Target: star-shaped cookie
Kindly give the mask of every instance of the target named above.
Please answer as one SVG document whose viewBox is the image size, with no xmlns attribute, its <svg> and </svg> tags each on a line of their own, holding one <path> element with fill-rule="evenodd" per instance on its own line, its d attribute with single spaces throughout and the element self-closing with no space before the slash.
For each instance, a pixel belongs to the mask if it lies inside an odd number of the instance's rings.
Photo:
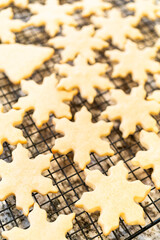
<svg viewBox="0 0 160 240">
<path fill-rule="evenodd" d="M 57 64 L 56 63 L 55 68 L 59 73 L 61 75 L 66 77 L 64 79 L 63 77 L 58 85 L 58 89 L 73 90 L 71 89 L 78 88 L 80 92 L 82 97 L 86 99 L 89 103 L 93 103 L 95 97 L 97 93 L 95 89 L 96 88 L 102 90 L 107 90 L 113 88 L 114 88 L 114 86 L 109 80 L 107 77 L 102 77 L 102 75 L 104 75 L 108 68 L 108 64 L 97 63 L 90 65 L 83 57 L 79 56 L 74 60 L 74 65 L 72 66 L 68 64 Z"/>
<path fill-rule="evenodd" d="M 82 56 L 83 58 L 87 60 L 91 63 L 95 63 L 96 54 L 93 50 L 101 50 L 106 47 L 108 47 L 108 43 L 95 36 L 94 37 L 95 31 L 93 25 L 87 25 L 89 26 L 84 26 L 82 29 L 78 30 L 72 27 L 66 26 L 63 27 L 63 35 L 65 36 L 59 36 L 49 40 L 49 44 L 54 46 L 56 48 L 60 49 L 64 49 L 61 54 L 62 56 L 62 61 L 65 62 L 72 60 L 78 55 Z"/>
<path fill-rule="evenodd" d="M 0 7 L 6 7 L 12 3 L 16 4 L 14 5 L 21 8 L 27 8 L 28 4 L 28 1 L 30 0 L 0 0 Z"/>
<path fill-rule="evenodd" d="M 56 34 L 59 30 L 61 25 L 66 24 L 73 26 L 76 26 L 76 23 L 73 17 L 73 16 L 68 15 L 73 13 L 76 6 L 73 4 L 65 4 L 61 5 L 59 4 L 59 0 L 46 0 L 46 3 L 47 4 L 43 5 L 39 3 L 29 4 L 29 8 L 32 13 L 37 15 L 32 16 L 28 23 L 29 27 L 31 25 L 38 27 L 41 26 L 45 26 L 45 29 L 48 34 L 52 37 L 56 35 Z"/>
<path fill-rule="evenodd" d="M 14 43 L 15 41 L 15 34 L 12 32 L 18 32 L 25 28 L 26 24 L 20 20 L 11 19 L 13 18 L 13 12 L 11 8 L 7 8 L 7 9 L 1 11 L 0 14 L 0 39 L 2 43 Z"/>
<path fill-rule="evenodd" d="M 57 188 L 52 185 L 52 180 L 41 175 L 43 171 L 47 170 L 50 166 L 50 162 L 52 158 L 52 154 L 43 155 L 39 155 L 34 159 L 29 159 L 28 154 L 28 150 L 24 148 L 21 144 L 18 144 L 17 148 L 13 151 L 12 155 L 14 160 L 10 163 L 5 162 L 4 160 L 0 160 L 0 176 L 2 179 L 0 182 L 0 200 L 3 201 L 9 196 L 14 194 L 16 197 L 16 204 L 17 208 L 23 210 L 24 215 L 28 215 L 29 209 L 34 203 L 33 197 L 32 196 L 32 192 L 38 192 L 43 195 L 50 193 L 48 192 L 57 193 Z"/>
<path fill-rule="evenodd" d="M 34 208 L 31 213 L 30 212 L 28 219 L 29 217 L 30 227 L 27 229 L 23 229 L 16 227 L 8 231 L 3 231 L 2 234 L 3 237 L 9 240 L 60 240 L 68 240 L 65 236 L 69 230 L 70 231 L 73 227 L 73 226 L 72 222 L 75 217 L 74 213 L 67 215 L 61 215 L 55 220 L 57 221 L 51 222 L 47 221 L 47 214 L 45 210 L 41 209 L 40 208 L 37 203 L 34 203 Z"/>
<path fill-rule="evenodd" d="M 160 189 L 160 137 L 155 133 L 151 132 L 147 132 L 143 130 L 140 133 L 140 142 L 142 145 L 144 147 L 148 150 L 146 151 L 139 151 L 136 155 L 134 159 L 133 157 L 132 163 L 133 165 L 143 167 L 141 168 L 146 169 L 153 168 L 152 179 L 155 184 L 157 189 Z"/>
<path fill-rule="evenodd" d="M 151 115 L 152 114 L 154 115 L 159 113 L 160 111 L 160 104 L 159 104 L 155 101 L 149 101 L 145 100 L 146 94 L 145 89 L 141 86 L 133 88 L 132 89 L 130 94 L 126 94 L 121 90 L 117 89 L 115 90 L 111 90 L 111 99 L 115 101 L 117 103 L 113 106 L 110 106 L 106 108 L 106 110 L 102 113 L 102 117 L 105 118 L 106 117 L 110 119 L 108 120 L 119 120 L 121 121 L 120 128 L 124 138 L 127 138 L 129 135 L 134 133 L 136 129 L 136 125 L 140 125 L 143 128 L 148 131 L 151 131 L 158 132 L 158 129 L 156 121 Z"/>
<path fill-rule="evenodd" d="M 21 124 L 23 120 L 24 112 L 23 110 L 19 110 L 19 111 L 11 109 L 10 111 L 4 113 L 3 111 L 3 107 L 0 103 L 0 154 L 2 154 L 3 150 L 3 142 L 8 142 L 9 144 L 16 145 L 19 143 L 21 143 L 23 144 L 27 142 L 25 138 L 23 136 L 22 130 L 15 128 L 15 126 Z"/>
<path fill-rule="evenodd" d="M 76 203 L 76 207 L 79 207 L 90 213 L 100 211 L 100 216 L 98 222 L 101 227 L 102 227 L 104 235 L 108 235 L 112 231 L 119 227 L 119 217 L 122 217 L 127 224 L 132 225 L 138 225 L 136 224 L 145 225 L 144 212 L 141 206 L 136 203 L 142 202 L 150 191 L 150 186 L 145 185 L 139 181 L 135 181 L 131 182 L 127 181 L 128 172 L 121 160 L 116 166 L 110 168 L 108 172 L 110 176 L 105 176 L 98 170 L 94 170 L 92 171 L 85 169 L 86 180 L 86 184 L 93 189 L 93 192 L 87 192 L 83 194 L 80 200 Z"/>
<path fill-rule="evenodd" d="M 22 109 L 26 111 L 28 111 L 32 109 L 34 110 L 33 117 L 34 120 L 37 126 L 40 127 L 49 120 L 49 116 L 52 112 L 55 116 L 59 118 L 64 117 L 70 118 L 72 117 L 69 106 L 65 103 L 63 102 L 65 101 L 72 100 L 73 96 L 76 95 L 77 91 L 75 90 L 69 92 L 63 91 L 58 90 L 57 87 L 58 81 L 55 76 L 54 74 L 44 78 L 44 80 L 42 84 L 38 84 L 32 80 L 28 81 L 22 80 L 21 87 L 23 92 L 29 95 L 19 98 L 18 102 L 13 106 L 16 109 Z"/>
<path fill-rule="evenodd" d="M 91 119 L 92 117 L 90 112 L 85 108 L 87 107 L 83 107 L 80 111 L 75 114 L 75 122 L 72 122 L 65 118 L 61 119 L 53 119 L 53 123 L 55 123 L 55 130 L 65 135 L 64 137 L 55 140 L 55 144 L 52 149 L 53 153 L 58 152 L 62 154 L 66 154 L 71 151 L 74 151 L 74 161 L 79 165 L 80 169 L 84 169 L 91 160 L 90 155 L 91 152 L 95 152 L 100 156 L 106 156 L 104 155 L 112 156 L 114 153 L 110 147 L 109 142 L 101 139 L 101 137 L 107 136 L 110 134 L 113 124 L 104 122 L 105 121 L 100 121 L 96 123 L 92 123 Z"/>
<path fill-rule="evenodd" d="M 104 15 L 104 11 L 109 9 L 113 6 L 110 3 L 106 2 L 103 0 L 83 0 L 74 4 L 78 7 L 76 8 L 82 9 L 82 15 L 83 17 L 87 17 L 93 14 L 95 15 L 102 16 Z"/>
<path fill-rule="evenodd" d="M 30 77 L 36 69 L 40 68 L 43 63 L 51 58 L 54 52 L 52 48 L 38 46 L 32 45 L 25 45 L 16 43 L 14 44 L 0 44 L 0 72 L 4 72 L 8 77 L 11 82 L 15 84 L 19 84 L 21 80 Z"/>
<path fill-rule="evenodd" d="M 142 18 L 145 17 L 149 18 L 149 19 L 154 21 L 155 19 L 156 21 L 157 16 L 159 16 L 160 9 L 160 5 L 156 4 L 156 1 L 154 0 L 134 0 L 134 2 L 131 2 L 126 5 L 126 7 L 130 10 L 135 12 L 135 16 L 137 19 L 137 23 L 139 23 Z"/>
<path fill-rule="evenodd" d="M 101 28 L 96 31 L 96 36 L 104 40 L 112 39 L 113 44 L 118 47 L 122 49 L 124 49 L 126 42 L 127 38 L 131 38 L 133 40 L 139 39 L 143 39 L 143 36 L 139 30 L 134 27 L 136 25 L 134 17 L 127 17 L 123 18 L 120 11 L 117 9 L 113 9 L 108 12 L 108 17 L 99 17 L 93 16 L 91 19 L 95 26 L 99 28 Z"/>
<path fill-rule="evenodd" d="M 144 85 L 148 78 L 147 72 L 148 73 L 154 74 L 160 72 L 160 63 L 154 60 L 156 56 L 157 51 L 157 47 L 149 47 L 142 49 L 142 50 L 138 48 L 137 44 L 129 40 L 127 40 L 124 51 L 114 50 L 107 51 L 105 52 L 106 56 L 109 56 L 111 60 L 117 63 L 114 67 L 112 75 L 112 77 L 116 78 L 117 77 L 125 77 L 129 74 L 133 75 L 132 76 L 133 81 L 134 81 L 140 84 Z"/>
</svg>

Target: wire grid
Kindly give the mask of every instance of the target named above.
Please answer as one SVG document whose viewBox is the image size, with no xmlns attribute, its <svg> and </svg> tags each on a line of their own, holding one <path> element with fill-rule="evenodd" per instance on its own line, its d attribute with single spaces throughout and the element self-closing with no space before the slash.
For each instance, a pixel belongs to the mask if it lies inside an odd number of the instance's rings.
<svg viewBox="0 0 160 240">
<path fill-rule="evenodd" d="M 135 134 L 124 140 L 118 128 L 119 123 L 117 122 L 111 134 L 108 138 L 115 153 L 113 157 L 99 157 L 95 154 L 91 154 L 92 161 L 88 166 L 89 169 L 99 169 L 102 173 L 107 174 L 108 169 L 122 159 L 129 171 L 129 180 L 139 179 L 145 184 L 150 184 L 152 188 L 151 192 L 141 204 L 146 214 L 146 224 L 144 227 L 138 226 L 128 226 L 120 218 L 120 227 L 108 236 L 104 236 L 100 227 L 97 222 L 99 214 L 97 213 L 90 215 L 81 209 L 75 208 L 74 204 L 81 197 L 82 193 L 89 190 L 84 181 L 85 179 L 83 172 L 73 162 L 73 157 L 72 153 L 65 155 L 54 154 L 50 170 L 45 172 L 45 176 L 51 178 L 53 182 L 58 188 L 59 192 L 56 194 L 50 194 L 42 197 L 39 193 L 34 193 L 33 196 L 40 206 L 47 211 L 49 221 L 54 221 L 58 215 L 63 213 L 67 214 L 74 211 L 76 214 L 76 218 L 74 221 L 74 228 L 67 234 L 67 238 L 72 240 L 95 239 L 145 239 L 145 232 L 148 228 L 147 234 L 153 234 L 153 232 L 159 230 L 160 214 L 160 194 L 151 181 L 151 171 L 138 168 L 133 166 L 130 161 L 134 157 L 136 152 L 142 149 L 138 139 L 140 128 L 138 127 Z M 27 146 L 33 158 L 39 154 L 50 152 L 56 138 L 60 137 L 60 134 L 56 133 L 51 120 L 46 124 L 44 124 L 42 128 L 38 129 L 32 119 L 32 111 L 25 114 L 23 123 L 20 127 L 28 141 Z M 14 196 L 10 196 L 6 201 L 0 203 L 0 229 L 4 231 L 16 226 L 26 228 L 30 225 L 27 219 L 21 211 L 17 210 L 15 205 L 16 201 Z M 73 116 L 84 104 L 93 115 L 93 122 L 97 121 L 100 114 L 110 103 L 107 92 L 103 92 L 97 91 L 97 97 L 92 105 L 89 104 L 78 94 L 70 104 Z M 22 94 L 19 86 L 12 85 L 6 76 L 0 73 L 0 100 L 3 104 L 6 111 L 9 110 Z M 43 28 L 28 28 L 21 32 L 16 34 L 17 38 L 17 42 L 24 44 L 40 44 L 45 45 L 49 38 Z M 39 71 L 34 72 L 33 79 L 37 82 L 42 82 L 44 76 L 50 75 L 54 70 L 54 64 L 60 61 L 60 56 L 59 51 L 55 51 L 53 58 L 44 64 Z M 139 46 L 152 46 L 157 38 L 157 36 L 154 31 L 154 24 L 145 19 L 141 23 L 139 27 L 143 32 L 145 37 L 144 41 L 139 42 Z M 112 79 L 116 87 L 128 92 L 136 85 L 129 77 L 125 79 Z M 15 147 L 9 145 L 4 142 L 4 152 L 1 157 L 10 163 L 12 151 Z M 13 7 L 16 18 L 20 18 L 25 20 L 30 17 L 29 11 L 20 9 Z M 146 85 L 146 89 L 148 93 L 156 89 L 155 84 L 151 76 Z M 126 13 L 124 6 L 124 1 L 120 0 L 116 0 L 111 3 L 122 9 Z M 108 74 L 110 77 L 112 69 L 111 63 L 105 58 L 102 52 L 98 57 L 98 61 L 102 62 L 106 62 L 111 65 L 111 70 Z M 159 125 L 160 118 L 159 115 L 156 119 Z M 142 238 L 137 237 L 141 234 Z M 157 226 L 152 228 L 155 224 Z"/>
</svg>

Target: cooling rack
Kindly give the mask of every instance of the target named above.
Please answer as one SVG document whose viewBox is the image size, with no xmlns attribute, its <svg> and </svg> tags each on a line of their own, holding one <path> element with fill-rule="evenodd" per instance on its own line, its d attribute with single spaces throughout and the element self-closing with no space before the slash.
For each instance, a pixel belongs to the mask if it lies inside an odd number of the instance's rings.
<svg viewBox="0 0 160 240">
<path fill-rule="evenodd" d="M 89 169 L 98 169 L 107 175 L 108 169 L 122 159 L 129 171 L 129 180 L 141 180 L 144 184 L 148 184 L 152 186 L 151 192 L 141 204 L 144 210 L 146 217 L 146 224 L 144 227 L 138 226 L 127 226 L 121 218 L 120 221 L 120 227 L 115 231 L 106 237 L 102 234 L 102 231 L 97 222 L 99 214 L 97 213 L 91 215 L 80 209 L 75 208 L 74 204 L 81 196 L 83 192 L 89 190 L 84 181 L 85 179 L 83 172 L 73 162 L 73 157 L 72 153 L 65 155 L 54 154 L 50 170 L 45 172 L 45 176 L 51 178 L 53 182 L 58 188 L 59 192 L 56 194 L 50 194 L 43 196 L 35 192 L 33 196 L 40 206 L 47 211 L 48 221 L 54 221 L 58 215 L 63 213 L 67 214 L 73 211 L 76 213 L 76 218 L 74 221 L 74 228 L 67 234 L 67 238 L 72 240 L 95 239 L 105 239 L 109 240 L 114 239 L 148 239 L 153 239 L 159 239 L 160 224 L 160 194 L 151 181 L 151 170 L 145 170 L 135 167 L 131 164 L 131 160 L 142 147 L 139 142 L 138 137 L 140 128 L 137 128 L 135 134 L 124 140 L 118 129 L 119 122 L 117 122 L 111 134 L 108 138 L 115 153 L 113 157 L 99 157 L 95 154 L 91 154 L 91 162 L 88 166 Z M 28 142 L 26 146 L 29 150 L 32 158 L 41 153 L 46 153 L 50 152 L 56 138 L 61 136 L 55 132 L 51 119 L 47 124 L 44 124 L 42 128 L 38 129 L 32 119 L 32 111 L 25 114 L 23 123 L 20 127 L 23 131 L 24 135 Z M 22 212 L 16 209 L 15 203 L 16 201 L 14 196 L 10 196 L 6 201 L 0 203 L 0 230 L 8 230 L 16 226 L 23 228 L 29 227 L 29 222 Z M 70 104 L 73 116 L 84 104 L 93 116 L 93 122 L 97 121 L 100 114 L 110 103 L 107 92 L 103 92 L 97 91 L 97 97 L 92 105 L 89 104 L 78 94 Z M 13 85 L 3 73 L 0 73 L 0 101 L 4 104 L 5 112 L 9 110 L 22 94 L 19 84 L 18 86 Z M 43 27 L 39 28 L 30 27 L 15 35 L 17 42 L 24 44 L 36 44 L 45 46 L 49 37 L 45 32 Z M 144 40 L 139 42 L 139 47 L 153 46 L 158 37 L 154 30 L 154 23 L 144 18 L 138 27 L 144 33 Z M 54 64 L 60 62 L 60 51 L 55 51 L 53 58 L 45 63 L 39 70 L 35 72 L 32 78 L 37 82 L 41 83 L 44 77 L 49 75 L 54 72 Z M 117 89 L 118 87 L 129 93 L 136 84 L 132 80 L 130 76 L 124 79 L 112 79 Z M 21 10 L 12 6 L 15 14 L 15 18 L 20 18 L 26 21 L 30 16 L 29 10 Z M 4 143 L 4 152 L 0 157 L 9 163 L 11 160 L 11 153 L 14 147 Z M 121 8 L 124 15 L 132 14 L 125 10 L 125 1 L 121 0 L 113 0 L 112 3 L 115 7 Z M 110 71 L 106 74 L 111 78 L 112 66 L 108 59 L 104 57 L 104 52 L 99 52 L 97 59 L 98 62 L 107 62 L 110 66 Z M 148 94 L 156 89 L 153 78 L 150 75 L 145 87 Z M 79 12 L 74 15 L 81 26 L 85 24 L 89 23 L 89 19 L 83 20 L 79 18 Z M 160 127 L 160 117 L 155 118 Z M 44 3 L 43 0 L 38 2 Z M 111 45 L 111 49 L 114 47 Z"/>
</svg>

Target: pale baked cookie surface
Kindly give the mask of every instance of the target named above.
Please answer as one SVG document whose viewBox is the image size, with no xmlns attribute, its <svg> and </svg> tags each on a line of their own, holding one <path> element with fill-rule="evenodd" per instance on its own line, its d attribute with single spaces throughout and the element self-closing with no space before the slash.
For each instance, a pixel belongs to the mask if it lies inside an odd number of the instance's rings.
<svg viewBox="0 0 160 240">
<path fill-rule="evenodd" d="M 34 45 L 25 45 L 16 43 L 14 44 L 0 44 L 0 71 L 5 73 L 8 77 L 11 82 L 15 84 L 19 84 L 22 79 L 30 77 L 36 69 L 40 68 L 43 63 L 51 58 L 54 52 L 53 49 L 46 47 L 42 47 Z"/>
<path fill-rule="evenodd" d="M 58 89 L 62 90 L 63 89 L 67 90 L 71 90 L 75 88 L 78 88 L 80 92 L 82 97 L 86 99 L 89 103 L 93 103 L 94 99 L 97 94 L 95 88 L 102 90 L 108 90 L 112 88 L 114 88 L 114 86 L 108 78 L 103 76 L 106 72 L 108 68 L 108 64 L 97 63 L 90 65 L 83 57 L 79 56 L 74 60 L 74 65 L 72 66 L 68 64 L 56 64 L 54 68 L 58 71 L 61 76 L 65 76 L 63 77 L 58 85 Z"/>
<path fill-rule="evenodd" d="M 156 121 L 152 116 L 151 114 L 156 115 L 160 112 L 160 104 L 153 100 L 154 101 L 149 101 L 145 100 L 146 94 L 145 89 L 141 86 L 133 88 L 132 89 L 130 94 L 126 94 L 121 90 L 117 89 L 113 90 L 111 90 L 111 99 L 115 101 L 117 103 L 116 104 L 112 106 L 108 106 L 104 112 L 102 112 L 102 116 L 103 118 L 107 117 L 110 120 L 121 120 L 120 129 L 123 134 L 123 137 L 126 138 L 131 134 L 133 134 L 136 130 L 136 126 L 139 125 L 143 128 L 148 131 L 151 131 L 158 132 L 157 122 Z"/>
<path fill-rule="evenodd" d="M 145 224 L 143 208 L 138 205 L 137 202 L 142 202 L 150 191 L 150 186 L 145 185 L 141 182 L 137 180 L 132 182 L 127 181 L 128 172 L 121 160 L 116 166 L 110 168 L 108 172 L 109 176 L 104 175 L 98 170 L 85 170 L 86 180 L 86 184 L 95 191 L 89 192 L 83 193 L 82 197 L 76 204 L 76 206 L 82 208 L 86 211 L 90 213 L 100 211 L 100 216 L 98 222 L 102 228 L 104 235 L 108 235 L 112 231 L 119 227 L 119 217 L 122 217 L 127 224 L 132 225 L 136 225 L 138 224 L 143 225 Z"/>
<path fill-rule="evenodd" d="M 20 98 L 19 98 L 18 102 L 13 106 L 16 109 L 23 109 L 24 111 L 28 111 L 32 109 L 34 110 L 33 117 L 34 120 L 37 126 L 40 127 L 46 122 L 49 120 L 49 116 L 52 112 L 57 117 L 64 117 L 71 118 L 72 116 L 70 111 L 70 107 L 63 101 L 71 101 L 75 94 L 76 96 L 77 91 L 75 90 L 69 92 L 63 91 L 58 90 L 57 87 L 58 81 L 55 76 L 54 74 L 44 78 L 44 80 L 42 84 L 38 84 L 32 80 L 28 81 L 23 80 L 21 84 L 22 90 L 23 92 L 27 94 L 28 95 Z"/>
<path fill-rule="evenodd" d="M 69 230 L 70 231 L 73 227 L 73 226 L 72 222 L 75 217 L 74 213 L 67 215 L 61 215 L 55 220 L 57 221 L 51 222 L 47 221 L 47 214 L 45 210 L 41 209 L 40 208 L 36 202 L 32 211 L 31 214 L 30 212 L 28 219 L 29 217 L 30 227 L 27 229 L 23 229 L 16 227 L 8 231 L 3 231 L 2 236 L 3 234 L 3 237 L 9 240 L 45 240 L 68 240 L 65 236 Z"/>
<path fill-rule="evenodd" d="M 18 144 L 17 148 L 12 152 L 13 160 L 11 163 L 8 163 L 3 160 L 0 160 L 0 176 L 2 179 L 0 183 L 0 199 L 1 201 L 5 200 L 9 196 L 14 194 L 16 197 L 16 208 L 23 210 L 24 215 L 28 215 L 30 207 L 34 204 L 34 200 L 32 196 L 32 192 L 38 192 L 43 195 L 50 193 L 48 192 L 57 193 L 57 188 L 52 185 L 52 180 L 41 175 L 43 171 L 47 170 L 50 166 L 50 162 L 52 158 L 52 154 L 43 155 L 39 155 L 34 159 L 29 159 L 28 154 L 28 150 L 24 148 L 21 144 Z"/>
<path fill-rule="evenodd" d="M 142 167 L 142 168 L 146 169 L 153 168 L 152 179 L 157 189 L 160 189 L 160 137 L 155 133 L 151 132 L 147 132 L 143 130 L 140 133 L 140 143 L 141 143 L 143 147 L 147 149 L 146 151 L 138 151 L 136 155 L 134 159 L 133 157 L 132 163 L 133 165 Z"/>
<path fill-rule="evenodd" d="M 63 49 L 61 54 L 62 58 L 62 62 L 66 62 L 70 60 L 74 60 L 74 58 L 78 55 L 82 56 L 83 58 L 87 60 L 91 63 L 95 63 L 96 54 L 93 50 L 101 50 L 106 47 L 108 47 L 108 43 L 95 36 L 94 37 L 95 33 L 94 27 L 93 25 L 83 26 L 80 30 L 75 29 L 75 28 L 67 26 L 63 27 L 63 36 L 58 36 L 52 39 L 50 39 L 48 43 L 58 49 Z"/>
<path fill-rule="evenodd" d="M 0 0 L 0 7 L 4 7 L 8 6 L 12 3 L 16 4 L 14 5 L 21 8 L 27 8 L 28 4 L 29 1 L 27 0 Z"/>
<path fill-rule="evenodd" d="M 84 169 L 91 160 L 90 155 L 91 152 L 94 152 L 101 156 L 106 156 L 104 155 L 112 156 L 114 153 L 110 146 L 110 145 L 107 139 L 103 140 L 101 138 L 109 135 L 112 129 L 113 125 L 112 123 L 107 123 L 104 121 L 100 121 L 94 124 L 91 120 L 92 117 L 90 112 L 84 106 L 80 111 L 75 114 L 75 122 L 70 121 L 65 118 L 61 119 L 53 119 L 53 123 L 55 123 L 55 130 L 65 135 L 63 137 L 55 140 L 55 144 L 51 151 L 58 152 L 64 154 L 66 154 L 71 151 L 74 151 L 74 161 L 79 165 L 80 169 Z"/>
</svg>

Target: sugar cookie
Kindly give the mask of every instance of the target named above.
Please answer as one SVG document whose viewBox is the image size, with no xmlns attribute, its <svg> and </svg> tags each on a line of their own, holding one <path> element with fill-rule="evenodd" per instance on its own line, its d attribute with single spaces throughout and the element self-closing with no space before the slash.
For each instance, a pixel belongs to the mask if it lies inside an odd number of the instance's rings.
<svg viewBox="0 0 160 240">
<path fill-rule="evenodd" d="M 158 132 L 158 128 L 156 122 L 156 120 L 150 115 L 153 114 L 158 114 L 160 111 L 160 104 L 159 104 L 155 101 L 149 101 L 145 100 L 146 94 L 145 89 L 141 86 L 133 88 L 132 89 L 130 94 L 126 94 L 121 90 L 117 89 L 115 90 L 111 90 L 111 99 L 115 101 L 117 103 L 113 106 L 110 106 L 106 108 L 106 110 L 102 113 L 102 117 L 105 118 L 106 117 L 110 119 L 108 120 L 119 120 L 121 121 L 120 128 L 124 138 L 127 138 L 129 135 L 134 133 L 136 129 L 136 125 L 140 125 L 143 128 L 148 131 L 151 131 Z"/>
<path fill-rule="evenodd" d="M 23 110 L 16 111 L 16 110 L 11 109 L 10 111 L 3 113 L 3 107 L 0 103 L 0 154 L 2 154 L 3 150 L 3 142 L 8 142 L 9 144 L 16 145 L 19 143 L 23 143 L 22 144 L 27 142 L 25 138 L 23 136 L 22 130 L 15 128 L 15 126 L 21 124 L 23 120 L 24 112 Z"/>
<path fill-rule="evenodd" d="M 129 40 L 127 40 L 127 42 L 125 46 L 125 51 L 114 50 L 108 51 L 105 52 L 106 56 L 109 56 L 112 61 L 118 62 L 118 63 L 114 68 L 112 75 L 112 77 L 125 77 L 129 74 L 132 74 L 132 80 L 140 84 L 144 85 L 148 78 L 147 72 L 148 73 L 154 74 L 160 72 L 160 63 L 155 61 L 154 59 L 156 56 L 157 51 L 157 47 L 148 47 L 142 50 L 140 50 L 137 46 L 137 44 Z"/>
<path fill-rule="evenodd" d="M 104 15 L 104 11 L 110 9 L 112 6 L 113 5 L 109 3 L 102 0 L 83 0 L 74 4 L 78 7 L 76 8 L 82 9 L 82 15 L 83 17 L 87 17 L 93 14 L 100 16 L 103 16 Z"/>
<path fill-rule="evenodd" d="M 94 37 L 95 31 L 93 25 L 88 25 L 90 26 L 85 26 L 80 30 L 76 30 L 76 29 L 72 27 L 66 26 L 63 27 L 63 35 L 65 36 L 59 36 L 49 40 L 49 44 L 54 46 L 56 48 L 60 49 L 64 49 L 61 54 L 62 56 L 62 61 L 65 62 L 72 60 L 78 55 L 80 55 L 90 62 L 91 63 L 95 63 L 96 54 L 93 50 L 101 50 L 106 47 L 108 47 L 108 43 L 102 40 L 95 36 Z"/>
<path fill-rule="evenodd" d="M 136 225 L 138 224 L 143 225 L 145 224 L 143 208 L 138 205 L 137 202 L 142 202 L 150 191 L 150 186 L 145 185 L 141 182 L 137 180 L 132 182 L 127 181 L 128 172 L 121 160 L 116 166 L 110 168 L 108 172 L 110 176 L 105 176 L 98 170 L 94 170 L 92 171 L 85 169 L 86 180 L 86 184 L 94 190 L 93 192 L 87 192 L 83 194 L 80 200 L 76 203 L 76 207 L 79 207 L 90 213 L 100 211 L 100 216 L 98 222 L 101 227 L 102 227 L 104 235 L 108 235 L 112 231 L 119 227 L 119 217 L 122 217 L 127 224 L 132 225 Z"/>
<path fill-rule="evenodd" d="M 73 16 L 68 15 L 73 13 L 76 6 L 73 4 L 67 4 L 59 5 L 59 0 L 46 0 L 46 4 L 44 5 L 43 5 L 39 3 L 29 4 L 29 8 L 32 13 L 37 14 L 33 16 L 32 16 L 28 23 L 28 25 L 32 25 L 37 27 L 41 26 L 45 26 L 45 29 L 48 34 L 52 37 L 56 35 L 56 34 L 59 30 L 61 25 L 66 24 L 73 26 L 76 26 L 76 23 L 73 17 Z"/>
<path fill-rule="evenodd" d="M 146 151 L 141 151 L 137 152 L 136 157 L 132 159 L 132 163 L 133 165 L 143 167 L 141 168 L 146 169 L 153 168 L 152 179 L 155 184 L 157 189 L 160 189 L 160 146 L 160 138 L 156 133 L 150 132 L 150 133 L 143 130 L 140 133 L 140 142 L 142 145 L 144 147 L 148 150 Z"/>
<path fill-rule="evenodd" d="M 21 144 L 18 144 L 17 148 L 13 151 L 12 155 L 14 160 L 10 163 L 5 162 L 4 160 L 0 160 L 0 176 L 2 179 L 0 183 L 0 200 L 3 201 L 9 196 L 13 194 L 16 196 L 16 207 L 23 210 L 24 215 L 28 215 L 29 209 L 34 203 L 32 196 L 32 192 L 38 192 L 43 195 L 50 193 L 48 192 L 56 193 L 57 189 L 52 183 L 51 179 L 45 177 L 41 175 L 42 172 L 50 168 L 50 162 L 52 158 L 52 154 L 43 155 L 39 155 L 34 159 L 29 159 L 28 154 L 28 150 L 24 148 Z"/>
<path fill-rule="evenodd" d="M 97 17 L 93 16 L 91 19 L 91 20 L 94 24 L 96 27 L 100 28 L 100 29 L 96 31 L 96 36 L 104 40 L 112 39 L 113 44 L 118 47 L 122 49 L 125 47 L 126 42 L 127 38 L 130 38 L 134 40 L 139 39 L 143 39 L 143 36 L 139 30 L 134 27 L 136 25 L 135 22 L 135 18 L 130 16 L 130 17 L 123 18 L 120 11 L 116 9 L 113 9 L 108 12 L 108 17 Z"/>
<path fill-rule="evenodd" d="M 16 227 L 8 231 L 3 231 L 2 234 L 3 237 L 9 240 L 55 240 L 67 240 L 67 238 L 65 238 L 65 236 L 69 230 L 70 231 L 73 227 L 73 226 L 72 222 L 75 217 L 75 216 L 74 212 L 68 215 L 61 215 L 53 222 L 48 222 L 47 219 L 47 214 L 45 210 L 41 209 L 40 208 L 36 202 L 32 211 L 31 214 L 30 212 L 28 219 L 29 217 L 30 227 L 27 229 L 23 229 Z"/>
<path fill-rule="evenodd" d="M 101 90 L 107 90 L 113 88 L 114 88 L 114 86 L 107 77 L 102 77 L 103 73 L 104 75 L 106 71 L 108 68 L 108 64 L 96 63 L 93 65 L 89 65 L 86 60 L 83 57 L 79 56 L 75 59 L 74 63 L 74 67 L 68 64 L 57 64 L 56 63 L 55 68 L 60 74 L 61 75 L 66 77 L 62 79 L 58 85 L 58 89 L 73 90 L 71 89 L 77 88 L 79 89 L 82 97 L 86 99 L 89 103 L 93 103 L 95 97 L 97 93 L 95 89 L 96 88 L 100 89 Z"/>
<path fill-rule="evenodd" d="M 14 5 L 21 8 L 27 8 L 28 4 L 28 1 L 30 0 L 0 0 L 0 7 L 5 7 L 11 4 L 12 3 L 16 4 Z"/>
<path fill-rule="evenodd" d="M 31 76 L 36 69 L 40 68 L 41 65 L 46 61 L 50 59 L 54 52 L 53 49 L 46 47 L 41 47 L 33 45 L 13 44 L 0 44 L 0 71 L 5 73 L 8 77 L 11 82 L 15 84 L 18 84 L 23 78 L 27 78 Z"/>
<path fill-rule="evenodd" d="M 149 100 L 153 100 L 159 103 L 160 103 L 160 90 L 156 90 L 154 91 L 149 95 L 147 99 Z"/>
<path fill-rule="evenodd" d="M 91 118 L 91 113 L 85 108 L 87 107 L 83 107 L 80 111 L 75 114 L 75 122 L 70 121 L 65 118 L 61 119 L 53 119 L 53 123 L 55 123 L 55 130 L 65 135 L 64 137 L 55 140 L 55 144 L 52 149 L 53 153 L 58 152 L 62 154 L 66 154 L 73 150 L 74 152 L 74 162 L 76 162 L 83 171 L 87 164 L 91 162 L 90 156 L 90 152 L 94 152 L 101 156 L 107 155 L 112 156 L 114 153 L 110 147 L 109 142 L 101 139 L 101 137 L 107 136 L 110 134 L 113 124 L 104 122 L 105 121 L 100 121 L 96 123 L 92 123 Z"/>
<path fill-rule="evenodd" d="M 144 17 L 146 17 L 153 21 L 156 20 L 157 16 L 159 16 L 160 9 L 160 5 L 156 4 L 156 1 L 154 0 L 134 0 L 134 2 L 128 3 L 126 6 L 128 9 L 135 12 L 135 16 L 137 19 L 137 23 L 141 21 L 140 20 Z"/>
<path fill-rule="evenodd" d="M 0 39 L 2 43 L 14 43 L 15 41 L 15 34 L 12 32 L 18 32 L 25 28 L 26 24 L 20 20 L 11 19 L 13 18 L 13 12 L 11 8 L 7 8 L 7 9 L 1 11 L 0 14 Z"/>
<path fill-rule="evenodd" d="M 32 80 L 28 81 L 22 80 L 21 87 L 23 92 L 29 95 L 24 97 L 19 98 L 18 102 L 13 106 L 16 109 L 22 109 L 26 111 L 28 111 L 32 109 L 34 110 L 33 117 L 34 120 L 37 126 L 40 127 L 49 120 L 49 115 L 50 113 L 54 113 L 58 118 L 61 117 L 65 117 L 70 118 L 72 117 L 69 106 L 68 105 L 64 103 L 64 101 L 71 100 L 72 100 L 73 96 L 76 95 L 77 91 L 76 90 L 68 92 L 64 91 L 59 91 L 57 88 L 58 81 L 55 76 L 54 74 L 44 78 L 44 80 L 42 84 L 38 84 Z"/>
</svg>

